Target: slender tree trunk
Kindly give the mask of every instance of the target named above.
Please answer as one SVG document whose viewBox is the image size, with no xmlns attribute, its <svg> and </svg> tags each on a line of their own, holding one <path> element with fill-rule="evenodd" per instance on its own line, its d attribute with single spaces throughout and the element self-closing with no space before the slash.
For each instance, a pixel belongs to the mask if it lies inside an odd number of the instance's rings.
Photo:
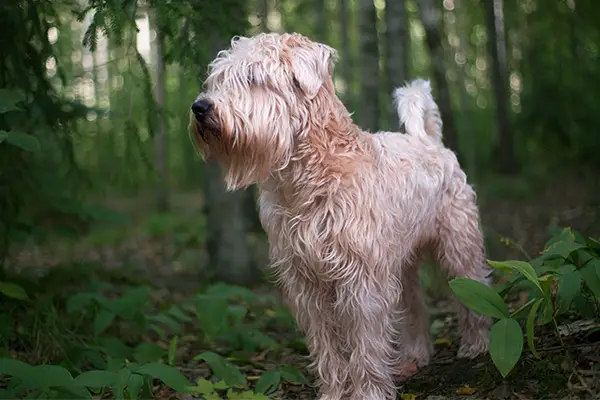
<svg viewBox="0 0 600 400">
<path fill-rule="evenodd" d="M 462 120 L 461 132 L 468 138 L 467 142 L 466 157 L 466 170 L 471 181 L 476 181 L 477 177 L 476 158 L 476 146 L 477 140 L 474 136 L 476 131 L 471 124 L 471 115 L 470 108 L 465 86 L 466 76 L 465 70 L 468 63 L 468 57 L 469 43 L 468 41 L 470 25 L 467 10 L 463 3 L 459 2 L 455 2 L 455 13 L 459 40 L 458 53 L 464 62 L 461 64 L 457 62 L 456 69 L 458 74 L 459 98 Z"/>
<path fill-rule="evenodd" d="M 375 133 L 379 126 L 379 112 L 380 108 L 379 93 L 379 56 L 377 30 L 376 26 L 377 22 L 376 9 L 373 0 L 359 0 L 359 19 L 361 70 L 361 89 L 358 115 L 361 127 Z"/>
<path fill-rule="evenodd" d="M 514 173 L 518 169 L 514 152 L 513 136 L 510 127 L 508 112 L 507 85 L 508 81 L 507 76 L 507 69 L 506 48 L 504 28 L 503 5 L 503 0 L 488 0 L 484 2 L 485 6 L 485 10 L 486 24 L 488 36 L 488 43 L 492 67 L 492 84 L 494 92 L 495 108 L 495 117 L 499 138 L 498 167 L 501 173 Z"/>
<path fill-rule="evenodd" d="M 409 51 L 410 42 L 407 11 L 406 7 L 405 0 L 386 0 L 385 14 L 386 32 L 385 40 L 386 44 L 386 59 L 387 91 L 389 92 L 387 104 L 388 124 L 388 129 L 395 131 L 399 130 L 399 119 L 396 108 L 393 103 L 391 96 L 394 89 L 403 85 L 408 78 L 409 59 L 410 49 Z"/>
<path fill-rule="evenodd" d="M 246 232 L 249 225 L 248 218 L 248 191 L 227 192 L 224 185 L 222 167 L 216 163 L 206 163 L 204 167 L 204 181 L 205 209 L 207 225 L 207 250 L 209 257 L 209 264 L 212 272 L 218 280 L 234 284 L 248 285 L 255 281 L 258 276 L 257 270 L 253 264 L 246 236 Z M 212 55 L 222 48 L 223 41 L 215 34 L 211 41 Z M 253 212 L 256 213 L 255 206 Z"/>
<path fill-rule="evenodd" d="M 444 61 L 444 52 L 441 34 L 439 27 L 440 23 L 440 11 L 437 4 L 432 0 L 418 0 L 418 5 L 423 25 L 426 35 L 426 43 L 431 55 L 431 60 L 434 80 L 437 87 L 438 97 L 437 102 L 438 102 L 444 125 L 444 141 L 447 147 L 460 154 L 458 146 L 458 139 L 452 110 L 449 86 L 446 77 L 446 71 Z"/>
<path fill-rule="evenodd" d="M 340 20 L 342 60 L 338 68 L 341 68 L 342 77 L 345 83 L 345 91 L 344 96 L 347 107 L 351 110 L 355 110 L 354 102 L 355 98 L 353 89 L 354 79 L 353 67 L 354 65 L 354 58 L 351 52 L 351 48 L 349 15 L 348 0 L 340 0 L 339 6 Z"/>
<path fill-rule="evenodd" d="M 164 60 L 164 39 L 162 33 L 155 23 L 153 11 L 149 11 L 149 25 L 156 31 L 156 37 L 154 41 L 155 68 L 156 68 L 155 96 L 157 111 L 157 119 L 158 125 L 155 140 L 155 148 L 156 166 L 158 174 L 157 197 L 157 209 L 162 212 L 169 210 L 168 175 L 167 123 L 165 113 L 166 97 L 166 70 Z"/>
<path fill-rule="evenodd" d="M 317 23 L 316 24 L 317 40 L 323 43 L 327 43 L 327 31 L 326 0 L 314 0 L 316 8 L 315 10 L 316 18 Z"/>
</svg>

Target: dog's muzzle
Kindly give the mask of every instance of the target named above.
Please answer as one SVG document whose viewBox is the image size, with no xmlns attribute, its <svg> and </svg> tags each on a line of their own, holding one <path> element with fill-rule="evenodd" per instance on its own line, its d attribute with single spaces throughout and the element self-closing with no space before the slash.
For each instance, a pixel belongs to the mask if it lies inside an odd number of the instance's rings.
<svg viewBox="0 0 600 400">
<path fill-rule="evenodd" d="M 205 99 L 199 99 L 192 104 L 191 109 L 194 115 L 197 122 L 202 123 L 211 109 L 213 108 L 213 104 Z"/>
</svg>

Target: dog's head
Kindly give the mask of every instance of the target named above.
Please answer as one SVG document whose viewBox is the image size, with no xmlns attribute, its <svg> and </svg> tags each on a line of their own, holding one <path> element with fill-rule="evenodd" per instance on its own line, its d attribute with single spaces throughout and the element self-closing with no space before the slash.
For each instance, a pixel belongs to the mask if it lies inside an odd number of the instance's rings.
<svg viewBox="0 0 600 400">
<path fill-rule="evenodd" d="M 310 103 L 318 100 L 318 94 L 323 90 L 333 90 L 333 85 L 325 85 L 331 78 L 335 50 L 328 46 L 314 42 L 299 34 L 277 34 L 269 33 L 250 38 L 242 37 L 233 38 L 230 49 L 221 51 L 209 67 L 209 75 L 205 82 L 205 91 L 201 93 L 191 107 L 190 130 L 195 146 L 205 160 L 215 159 L 223 165 L 226 172 L 225 179 L 228 189 L 232 190 L 263 181 L 273 172 L 286 167 L 293 152 L 295 136 L 308 124 Z"/>
</svg>

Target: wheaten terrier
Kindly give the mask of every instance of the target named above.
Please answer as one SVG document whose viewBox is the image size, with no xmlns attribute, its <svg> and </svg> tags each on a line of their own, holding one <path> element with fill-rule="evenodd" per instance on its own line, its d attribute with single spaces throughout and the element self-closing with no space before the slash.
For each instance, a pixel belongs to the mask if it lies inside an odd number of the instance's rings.
<svg viewBox="0 0 600 400">
<path fill-rule="evenodd" d="M 452 277 L 467 277 L 488 283 L 489 271 L 485 258 L 475 194 L 453 153 L 442 145 L 442 121 L 427 80 L 416 80 L 394 92 L 400 120 L 407 133 L 362 132 L 335 93 L 332 72 L 336 50 L 297 34 L 261 34 L 252 38 L 238 37 L 210 65 L 205 89 L 192 105 L 190 131 L 195 145 L 205 160 L 215 160 L 223 165 L 225 183 L 230 191 L 258 183 L 260 190 L 260 217 L 270 243 L 270 258 L 286 299 L 305 335 L 315 369 L 320 379 L 320 399 L 384 400 L 395 399 L 395 383 L 428 363 L 432 352 L 426 309 L 420 289 L 418 271 L 422 256 L 429 251 Z M 459 356 L 472 357 L 487 351 L 490 321 L 459 306 L 461 339 Z"/>
</svg>

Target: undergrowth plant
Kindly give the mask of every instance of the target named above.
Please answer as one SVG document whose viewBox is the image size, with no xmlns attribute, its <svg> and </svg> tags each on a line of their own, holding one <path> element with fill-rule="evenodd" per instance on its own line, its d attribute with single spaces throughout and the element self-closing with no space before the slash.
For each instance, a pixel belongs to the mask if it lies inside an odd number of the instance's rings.
<svg viewBox="0 0 600 400">
<path fill-rule="evenodd" d="M 120 290 L 112 284 L 96 282 L 88 289 L 54 302 L 63 318 L 61 328 L 64 334 L 73 333 L 77 337 L 61 345 L 66 346 L 63 357 L 52 364 L 34 365 L 12 357 L 0 358 L 0 376 L 5 375 L 8 379 L 6 387 L 0 387 L 0 398 L 92 398 L 110 392 L 115 399 L 153 398 L 154 378 L 177 392 L 201 395 L 204 399 L 265 399 L 277 390 L 281 382 L 308 384 L 307 380 L 297 367 L 287 366 L 267 370 L 251 382 L 235 364 L 251 363 L 255 368 L 260 366 L 243 355 L 262 350 L 275 351 L 286 344 L 279 343 L 261 331 L 273 323 L 287 323 L 287 314 L 272 309 L 274 299 L 269 295 L 258 295 L 246 288 L 223 284 L 211 285 L 188 301 L 178 304 L 153 300 L 150 287 L 141 285 Z M 177 368 L 176 355 L 181 337 L 191 333 L 200 339 L 203 348 L 220 348 L 219 352 L 205 351 L 192 358 L 207 365 L 212 372 L 213 380 L 201 379 L 191 383 Z M 29 302 L 36 308 L 42 300 L 31 294 L 27 296 L 22 288 L 16 289 L 9 286 L 8 295 L 16 302 Z M 15 339 L 17 334 L 0 330 L 0 346 L 7 348 L 9 342 Z M 148 340 L 149 335 L 155 335 L 161 343 L 168 342 L 168 347 Z M 13 318 L 10 325 L 16 326 Z"/>
<path fill-rule="evenodd" d="M 587 238 L 567 228 L 547 241 L 540 256 L 527 262 L 514 260 L 508 261 L 488 261 L 490 265 L 501 273 L 506 274 L 507 282 L 498 291 L 477 281 L 467 278 L 457 278 L 450 281 L 450 288 L 463 304 L 471 309 L 496 320 L 490 332 L 489 354 L 502 377 L 506 377 L 515 366 L 522 355 L 524 338 L 522 326 L 524 325 L 528 347 L 536 358 L 542 357 L 535 347 L 535 331 L 537 326 L 551 324 L 560 340 L 562 340 L 558 331 L 558 320 L 574 311 L 582 317 L 600 316 L 600 242 L 592 238 Z M 512 290 L 528 290 L 528 298 L 526 303 L 511 311 L 503 298 Z"/>
</svg>

